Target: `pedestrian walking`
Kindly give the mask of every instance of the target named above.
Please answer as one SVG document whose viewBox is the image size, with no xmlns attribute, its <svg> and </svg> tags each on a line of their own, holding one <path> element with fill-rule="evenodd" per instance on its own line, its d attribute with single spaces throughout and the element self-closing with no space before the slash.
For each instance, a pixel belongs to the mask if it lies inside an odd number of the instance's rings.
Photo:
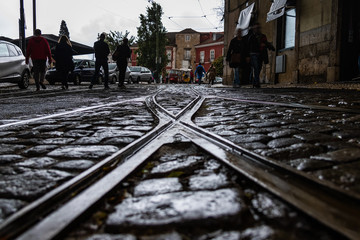
<svg viewBox="0 0 360 240">
<path fill-rule="evenodd" d="M 54 57 L 56 64 L 56 71 L 58 75 L 62 82 L 62 89 L 68 89 L 68 80 L 69 72 L 74 70 L 74 64 L 72 56 L 73 54 L 72 45 L 67 36 L 63 35 L 59 38 L 59 40 L 55 48 Z"/>
<path fill-rule="evenodd" d="M 241 81 L 242 80 L 244 75 L 243 73 L 246 66 L 246 62 L 249 62 L 249 55 L 248 48 L 246 40 L 242 37 L 242 29 L 237 29 L 236 32 L 236 37 L 233 38 L 230 42 L 229 48 L 227 52 L 226 59 L 227 62 L 229 62 L 229 66 L 234 69 L 234 81 L 233 86 L 236 87 L 240 87 Z"/>
<path fill-rule="evenodd" d="M 113 60 L 115 60 L 119 71 L 119 80 L 118 87 L 123 89 L 126 88 L 124 84 L 125 79 L 126 69 L 128 65 L 128 60 L 131 56 L 131 51 L 128 45 L 128 40 L 127 38 L 123 38 L 122 44 L 117 46 L 117 47 L 113 55 Z"/>
<path fill-rule="evenodd" d="M 216 75 L 216 70 L 213 64 L 212 63 L 208 71 L 209 84 L 212 85 L 214 84 L 214 82 Z"/>
<path fill-rule="evenodd" d="M 108 80 L 108 75 L 109 71 L 108 66 L 108 56 L 110 52 L 108 44 L 104 41 L 105 39 L 105 33 L 103 33 L 99 36 L 99 40 L 94 43 L 95 59 L 96 57 L 95 64 L 95 72 L 90 85 L 88 89 L 91 89 L 98 78 L 99 76 L 101 66 L 103 68 L 105 77 L 104 82 L 104 89 L 109 89 Z"/>
<path fill-rule="evenodd" d="M 260 88 L 260 74 L 263 63 L 268 64 L 269 62 L 267 49 L 274 51 L 275 49 L 272 44 L 267 41 L 267 38 L 265 34 L 261 33 L 261 27 L 259 23 L 255 23 L 251 28 L 251 30 L 247 38 L 250 55 L 250 59 L 251 69 L 252 74 L 250 74 L 250 79 L 254 74 L 253 87 Z"/>
<path fill-rule="evenodd" d="M 34 36 L 29 40 L 26 52 L 26 64 L 30 63 L 29 62 L 29 58 L 32 58 L 34 76 L 36 87 L 36 91 L 40 91 L 40 87 L 41 85 L 42 89 L 46 89 L 46 87 L 44 83 L 46 67 L 46 61 L 48 60 L 49 65 L 51 64 L 52 60 L 51 56 L 51 52 L 48 41 L 43 37 L 41 35 L 41 30 L 37 28 L 34 32 Z"/>
<path fill-rule="evenodd" d="M 206 72 L 204 68 L 201 64 L 201 61 L 198 66 L 196 68 L 195 72 L 195 76 L 197 76 L 198 80 L 198 84 L 200 85 L 201 83 L 201 79 L 202 81 L 203 74 L 206 74 Z"/>
<path fill-rule="evenodd" d="M 190 71 L 190 83 L 193 83 L 194 81 L 194 73 L 192 69 Z"/>
</svg>

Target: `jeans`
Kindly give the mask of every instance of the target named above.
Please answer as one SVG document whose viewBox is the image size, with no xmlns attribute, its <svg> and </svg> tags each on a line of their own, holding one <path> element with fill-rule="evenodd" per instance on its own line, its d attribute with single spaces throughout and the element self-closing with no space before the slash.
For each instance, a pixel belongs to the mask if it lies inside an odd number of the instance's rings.
<svg viewBox="0 0 360 240">
<path fill-rule="evenodd" d="M 259 54 L 254 54 L 250 53 L 250 60 L 252 72 L 254 75 L 253 85 L 256 86 L 260 86 L 260 74 L 262 66 L 262 62 L 261 58 Z M 250 79 L 252 76 L 252 74 L 250 74 Z"/>
<path fill-rule="evenodd" d="M 99 76 L 100 68 L 103 67 L 104 73 L 104 86 L 108 86 L 108 74 L 109 72 L 107 60 L 99 60 L 95 62 L 95 73 L 92 80 L 91 85 L 93 85 L 95 83 Z"/>
<path fill-rule="evenodd" d="M 41 60 L 36 59 L 31 61 L 33 61 L 34 78 L 37 90 L 40 86 L 40 82 L 41 84 L 44 82 L 46 67 L 46 59 L 39 59 Z"/>
<path fill-rule="evenodd" d="M 119 81 L 118 85 L 121 86 L 125 85 L 124 84 L 125 77 L 127 65 L 127 63 L 123 64 L 124 63 L 119 64 L 121 63 L 117 63 L 117 65 L 119 72 Z"/>
<path fill-rule="evenodd" d="M 240 79 L 239 72 L 239 68 L 234 68 L 234 85 L 240 85 Z"/>
</svg>

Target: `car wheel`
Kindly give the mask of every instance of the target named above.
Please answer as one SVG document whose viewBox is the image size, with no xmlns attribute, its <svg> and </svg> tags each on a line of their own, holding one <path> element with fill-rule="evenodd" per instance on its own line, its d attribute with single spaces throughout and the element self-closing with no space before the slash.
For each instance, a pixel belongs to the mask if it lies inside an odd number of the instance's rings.
<svg viewBox="0 0 360 240">
<path fill-rule="evenodd" d="M 19 88 L 22 89 L 27 89 L 29 85 L 29 83 L 30 73 L 26 70 L 24 70 L 18 83 Z"/>
<path fill-rule="evenodd" d="M 152 82 L 152 78 L 150 78 L 148 82 L 148 84 L 151 84 Z"/>
<path fill-rule="evenodd" d="M 113 76 L 111 80 L 111 83 L 114 84 L 118 81 L 117 80 L 116 76 Z"/>
<path fill-rule="evenodd" d="M 131 84 L 133 83 L 132 77 L 129 77 L 128 79 L 128 83 Z"/>
<path fill-rule="evenodd" d="M 80 85 L 81 82 L 80 77 L 79 75 L 75 75 L 74 80 L 73 81 L 74 85 Z"/>
<path fill-rule="evenodd" d="M 136 83 L 140 83 L 140 77 L 138 77 Z"/>
</svg>

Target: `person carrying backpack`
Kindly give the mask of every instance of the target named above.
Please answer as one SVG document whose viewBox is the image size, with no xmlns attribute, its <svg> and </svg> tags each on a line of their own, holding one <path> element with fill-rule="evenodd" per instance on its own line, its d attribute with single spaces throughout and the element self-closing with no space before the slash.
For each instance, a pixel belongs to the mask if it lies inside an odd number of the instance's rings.
<svg viewBox="0 0 360 240">
<path fill-rule="evenodd" d="M 206 72 L 204 68 L 201 64 L 201 61 L 197 67 L 196 66 L 195 76 L 197 76 L 199 85 L 201 84 L 201 79 L 202 81 L 203 74 L 206 74 Z"/>
</svg>

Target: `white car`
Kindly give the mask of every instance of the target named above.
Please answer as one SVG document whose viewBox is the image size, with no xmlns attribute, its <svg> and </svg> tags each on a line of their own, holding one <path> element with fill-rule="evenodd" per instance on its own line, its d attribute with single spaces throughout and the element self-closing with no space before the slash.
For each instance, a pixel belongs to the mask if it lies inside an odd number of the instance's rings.
<svg viewBox="0 0 360 240">
<path fill-rule="evenodd" d="M 139 66 L 131 66 L 129 67 L 130 71 L 128 79 L 129 84 L 130 83 L 135 83 L 146 82 L 150 84 L 153 82 L 153 77 L 151 72 L 148 68 Z"/>
<path fill-rule="evenodd" d="M 30 74 L 30 70 L 29 66 L 25 62 L 25 58 L 20 48 L 14 44 L 6 41 L 0 40 L 0 82 L 9 82 L 18 84 L 19 88 L 24 89 L 28 88 L 29 84 Z"/>
</svg>

